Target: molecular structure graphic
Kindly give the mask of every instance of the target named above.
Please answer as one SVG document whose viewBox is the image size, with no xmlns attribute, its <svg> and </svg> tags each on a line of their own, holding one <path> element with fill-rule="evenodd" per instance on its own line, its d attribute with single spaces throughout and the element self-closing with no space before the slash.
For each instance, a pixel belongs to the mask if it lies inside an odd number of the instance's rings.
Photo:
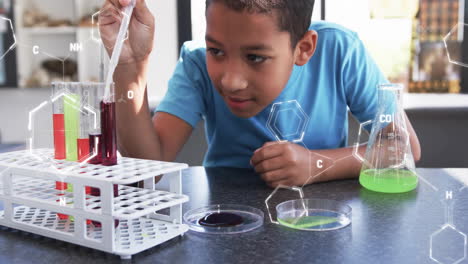
<svg viewBox="0 0 468 264">
<path fill-rule="evenodd" d="M 91 15 L 92 26 L 89 35 L 79 42 L 69 42 L 67 47 L 69 52 L 67 56 L 61 57 L 54 55 L 45 47 L 32 43 L 23 42 L 17 38 L 11 19 L 6 17 L 0 16 L 0 22 L 5 24 L 13 42 L 6 47 L 4 53 L 0 55 L 0 61 L 10 52 L 19 46 L 24 52 L 31 52 L 33 56 L 37 56 L 46 57 L 59 62 L 62 66 L 62 78 L 54 81 L 71 81 L 66 79 L 65 68 L 66 61 L 71 57 L 73 53 L 85 53 L 91 56 L 90 51 L 100 50 L 104 47 L 111 51 L 111 47 L 105 47 L 100 35 L 99 24 L 99 16 L 111 13 L 116 17 L 123 20 L 127 15 L 122 11 L 110 6 L 109 5 Z M 29 137 L 27 141 L 28 149 L 32 157 L 39 162 L 44 162 L 47 156 L 43 155 L 38 151 L 41 139 L 39 135 L 45 131 L 39 131 L 35 125 L 41 122 L 40 118 L 43 117 L 57 100 L 62 100 L 74 103 L 81 106 L 76 110 L 85 116 L 94 117 L 94 124 L 97 125 L 97 110 L 86 103 L 86 95 L 83 96 L 81 103 L 75 102 L 75 98 L 72 98 L 67 90 L 62 90 L 51 95 L 49 99 L 32 108 L 29 112 L 27 126 L 29 133 Z M 132 100 L 135 96 L 133 91 L 129 91 L 126 97 L 117 98 L 119 103 L 126 103 L 127 99 Z M 66 174 L 66 170 L 73 169 L 72 165 L 65 169 L 57 167 L 59 166 L 52 161 L 50 166 Z M 85 159 L 80 161 L 81 166 L 97 155 L 97 153 L 93 153 Z M 123 41 L 127 41 L 129 34 L 127 30 L 127 34 Z M 104 71 L 104 67 L 102 64 L 100 71 Z M 52 135 L 52 130 L 46 132 Z"/>
</svg>

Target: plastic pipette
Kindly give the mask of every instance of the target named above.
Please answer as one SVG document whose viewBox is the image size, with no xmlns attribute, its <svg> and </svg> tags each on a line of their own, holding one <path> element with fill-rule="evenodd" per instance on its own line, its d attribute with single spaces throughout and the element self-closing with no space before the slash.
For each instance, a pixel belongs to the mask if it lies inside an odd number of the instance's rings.
<svg viewBox="0 0 468 264">
<path fill-rule="evenodd" d="M 136 0 L 132 0 L 130 5 L 126 6 L 123 11 L 124 15 L 118 34 L 109 65 L 106 81 L 105 91 L 103 100 L 106 104 L 110 102 L 110 86 L 113 80 L 113 75 L 119 59 L 123 45 L 125 36 L 127 32 L 134 8 L 136 4 Z"/>
</svg>

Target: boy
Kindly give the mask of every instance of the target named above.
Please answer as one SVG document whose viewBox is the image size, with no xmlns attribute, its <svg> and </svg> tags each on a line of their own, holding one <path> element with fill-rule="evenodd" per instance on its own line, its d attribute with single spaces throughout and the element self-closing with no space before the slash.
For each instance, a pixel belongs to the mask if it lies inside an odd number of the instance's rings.
<svg viewBox="0 0 468 264">
<path fill-rule="evenodd" d="M 352 157 L 352 148 L 346 148 L 347 134 L 347 107 L 361 122 L 374 118 L 377 108 L 377 85 L 386 82 L 384 77 L 361 43 L 356 34 L 337 25 L 321 22 L 310 23 L 314 0 L 207 0 L 206 17 L 207 22 L 206 48 L 195 43 L 186 43 L 182 49 L 179 62 L 169 83 L 168 92 L 158 108 L 155 117 L 151 120 L 147 102 L 146 85 L 148 58 L 153 46 L 155 20 L 142 0 L 138 0 L 130 26 L 129 40 L 125 44 L 114 78 L 117 90 L 117 98 L 131 90 L 136 97 L 128 103 L 117 105 L 119 149 L 123 155 L 140 158 L 173 161 L 199 120 L 204 118 L 209 147 L 204 162 L 204 166 L 253 167 L 266 183 L 273 187 L 280 185 L 301 185 L 319 181 L 349 178 L 358 176 L 361 164 Z M 310 150 L 293 143 L 274 144 L 275 139 L 266 126 L 272 103 L 296 99 L 310 118 L 303 141 Z M 107 47 L 113 46 L 112 37 L 116 35 L 119 26 L 115 18 L 103 15 L 100 19 L 101 35 Z M 340 161 L 324 173 L 310 164 L 322 155 Z M 419 142 L 413 129 L 408 122 L 413 155 L 417 161 L 420 156 Z M 120 8 L 129 4 L 130 0 L 107 0 L 106 5 Z"/>
</svg>

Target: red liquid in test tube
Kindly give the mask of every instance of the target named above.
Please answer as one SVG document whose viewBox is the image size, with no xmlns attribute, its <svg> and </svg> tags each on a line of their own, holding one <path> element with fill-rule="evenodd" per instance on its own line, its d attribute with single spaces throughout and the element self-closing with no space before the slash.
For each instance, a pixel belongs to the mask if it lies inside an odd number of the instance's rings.
<svg viewBox="0 0 468 264">
<path fill-rule="evenodd" d="M 83 162 L 84 161 L 90 157 L 90 148 L 89 138 L 79 138 L 78 140 L 77 138 L 78 152 L 78 160 L 79 162 Z"/>
<path fill-rule="evenodd" d="M 64 106 L 63 95 L 61 98 L 60 95 L 66 91 L 66 87 L 65 83 L 52 83 L 52 96 L 54 99 L 52 107 L 53 109 L 53 125 L 54 147 L 54 158 L 58 160 L 64 160 L 66 157 L 65 128 L 64 111 Z M 62 205 L 66 204 L 65 192 L 67 188 L 67 184 L 64 182 L 56 181 L 55 188 L 56 190 L 60 191 L 57 202 Z M 68 215 L 57 213 L 59 219 L 68 219 Z"/>
<path fill-rule="evenodd" d="M 57 159 L 61 160 L 65 159 L 66 155 L 65 150 L 65 135 L 64 118 L 64 114 L 62 113 L 60 114 L 53 114 L 53 120 L 54 142 L 54 158 Z"/>
<path fill-rule="evenodd" d="M 78 154 L 78 160 L 79 162 L 83 162 L 84 161 L 90 157 L 89 140 L 88 138 L 84 138 L 84 139 L 79 138 L 78 140 L 77 138 Z M 85 186 L 85 192 L 86 194 L 90 194 L 90 188 L 89 186 Z"/>
</svg>

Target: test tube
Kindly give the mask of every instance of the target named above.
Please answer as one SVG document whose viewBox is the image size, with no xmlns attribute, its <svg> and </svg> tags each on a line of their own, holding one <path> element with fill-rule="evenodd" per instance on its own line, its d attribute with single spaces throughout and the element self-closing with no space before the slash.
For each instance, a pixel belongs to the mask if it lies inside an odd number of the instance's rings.
<svg viewBox="0 0 468 264">
<path fill-rule="evenodd" d="M 90 117 L 89 122 L 89 146 L 90 152 L 94 157 L 89 160 L 88 163 L 93 164 L 101 164 L 103 155 L 102 148 L 101 119 L 101 110 L 100 103 L 104 95 L 104 83 L 89 83 L 90 88 L 90 94 L 88 102 L 89 106 L 94 112 Z"/>
<path fill-rule="evenodd" d="M 92 100 L 94 106 L 100 110 L 100 126 L 91 129 L 90 137 L 90 148 L 98 148 L 101 153 L 100 160 L 96 159 L 96 162 L 99 162 L 106 166 L 117 165 L 117 144 L 115 110 L 115 87 L 113 83 L 111 86 L 111 95 L 110 102 L 104 102 L 104 95 L 105 83 L 95 83 L 92 94 L 94 97 Z M 99 188 L 91 188 L 91 195 L 96 196 L 100 196 L 101 193 Z M 119 196 L 118 189 L 118 185 L 114 184 L 113 187 L 113 191 L 114 197 Z M 93 221 L 94 226 L 100 226 L 100 222 Z M 117 227 L 120 221 L 115 220 L 115 227 Z M 94 164 L 94 162 L 89 162 Z M 92 143 L 93 147 L 91 147 Z"/>
<path fill-rule="evenodd" d="M 66 88 L 66 84 L 62 82 L 52 82 L 53 114 L 53 120 L 54 142 L 54 158 L 62 160 L 66 158 L 65 130 L 64 113 L 64 95 L 61 94 L 67 94 Z M 57 202 L 61 203 L 66 199 L 64 196 L 67 185 L 65 182 L 55 181 L 55 189 L 60 191 L 58 195 L 58 199 Z M 69 216 L 62 214 L 58 214 L 59 219 L 67 219 Z"/>
<path fill-rule="evenodd" d="M 102 161 L 103 166 L 111 166 L 117 164 L 117 141 L 116 126 L 115 103 L 115 87 L 113 83 L 110 86 L 110 98 L 107 98 L 107 102 L 103 99 L 100 104 L 101 106 L 101 119 L 102 141 L 103 146 Z"/>
<path fill-rule="evenodd" d="M 68 83 L 68 93 L 64 100 L 64 104 L 66 137 L 66 160 L 71 161 L 78 161 L 78 141 L 80 122 L 80 106 L 81 102 L 80 91 L 80 83 Z M 67 192 L 73 192 L 73 184 L 67 184 Z"/>
<path fill-rule="evenodd" d="M 66 155 L 66 161 L 78 161 L 78 149 L 77 142 L 79 132 L 80 118 L 80 88 L 79 84 L 75 83 L 67 83 L 67 90 L 68 92 L 64 98 L 64 109 L 65 131 Z"/>
<path fill-rule="evenodd" d="M 91 109 L 89 103 L 93 87 L 88 83 L 78 83 L 79 87 L 81 103 L 80 101 L 80 122 L 79 135 L 77 140 L 78 152 L 78 161 L 83 162 L 87 160 L 90 156 L 90 150 L 89 135 L 90 127 L 89 123 L 90 121 L 90 117 L 94 114 L 89 111 Z M 91 190 L 89 186 L 85 186 L 85 194 L 90 194 Z"/>
<path fill-rule="evenodd" d="M 90 157 L 89 138 L 89 117 L 91 113 L 84 108 L 87 107 L 90 94 L 90 86 L 85 83 L 79 83 L 80 99 L 81 99 L 80 106 L 80 120 L 79 133 L 77 141 L 77 153 L 79 162 L 83 162 Z"/>
<path fill-rule="evenodd" d="M 54 99 L 53 104 L 53 116 L 54 150 L 54 159 L 62 160 L 66 158 L 65 147 L 65 135 L 64 112 L 64 106 L 63 97 L 59 97 L 60 93 L 64 91 L 63 83 L 54 82 L 52 85 L 52 98 Z"/>
<path fill-rule="evenodd" d="M 67 93 L 64 99 L 64 108 L 65 130 L 66 154 L 66 161 L 78 161 L 78 141 L 80 125 L 80 106 L 81 108 L 80 83 L 66 83 L 67 89 Z M 66 184 L 66 192 L 73 192 L 73 184 Z M 71 216 L 70 220 L 74 220 Z"/>
</svg>

